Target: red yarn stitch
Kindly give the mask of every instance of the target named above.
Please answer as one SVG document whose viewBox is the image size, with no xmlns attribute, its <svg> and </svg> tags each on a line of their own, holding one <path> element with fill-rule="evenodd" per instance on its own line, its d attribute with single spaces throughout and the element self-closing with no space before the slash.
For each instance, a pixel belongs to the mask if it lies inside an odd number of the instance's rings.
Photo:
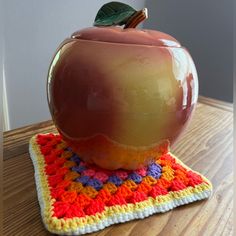
<svg viewBox="0 0 236 236">
<path fill-rule="evenodd" d="M 51 147 L 47 145 L 43 146 L 41 146 L 40 149 L 42 154 L 45 155 L 49 155 L 51 152 Z"/>
<path fill-rule="evenodd" d="M 61 188 L 66 189 L 70 186 L 71 182 L 72 181 L 67 180 L 63 180 L 57 184 L 57 188 Z"/>
<path fill-rule="evenodd" d="M 172 182 L 171 189 L 170 187 L 171 191 L 177 191 L 182 190 L 186 188 L 186 186 L 182 181 L 174 179 Z"/>
<path fill-rule="evenodd" d="M 53 149 L 52 152 L 52 154 L 56 156 L 57 157 L 61 157 L 61 156 L 64 151 L 63 149 Z"/>
<path fill-rule="evenodd" d="M 53 176 L 48 176 L 48 181 L 50 186 L 53 187 L 54 187 L 58 184 L 63 180 L 63 176 L 61 175 L 51 175 Z"/>
<path fill-rule="evenodd" d="M 65 191 L 63 188 L 52 188 L 51 191 L 51 197 L 56 199 L 57 201 Z"/>
<path fill-rule="evenodd" d="M 45 157 L 45 161 L 47 165 L 48 163 L 48 165 L 53 163 L 56 159 L 56 156 L 51 154 L 50 154 L 46 156 Z"/>
<path fill-rule="evenodd" d="M 46 143 L 53 139 L 54 137 L 54 135 L 52 134 L 46 134 L 48 135 L 42 134 L 38 134 L 36 138 L 38 143 L 40 144 L 41 143 L 47 142 Z"/>
<path fill-rule="evenodd" d="M 54 139 L 57 140 L 58 144 L 59 143 L 63 140 L 62 139 L 61 135 L 54 135 Z"/>
<path fill-rule="evenodd" d="M 48 140 L 47 139 L 39 138 L 38 137 L 37 143 L 42 146 L 45 146 L 47 144 Z"/>
<path fill-rule="evenodd" d="M 51 140 L 56 136 L 52 133 L 47 133 L 49 134 L 44 135 L 46 134 L 38 134 L 38 137 L 41 137 L 47 139 L 49 142 Z"/>
<path fill-rule="evenodd" d="M 182 181 L 186 186 L 187 186 L 189 182 L 189 178 L 187 177 L 186 172 L 183 172 L 183 171 L 179 169 L 175 171 L 175 179 L 178 180 Z"/>
<path fill-rule="evenodd" d="M 53 205 L 54 207 L 54 211 L 53 216 L 57 217 L 58 218 L 63 218 L 70 207 L 70 206 L 71 205 L 66 202 L 57 201 L 57 203 L 56 201 Z"/>
<path fill-rule="evenodd" d="M 79 194 L 76 199 L 77 200 L 75 200 L 77 204 L 81 206 L 82 209 L 87 206 L 91 203 L 92 199 L 84 194 Z"/>
<path fill-rule="evenodd" d="M 106 203 L 110 200 L 112 195 L 111 195 L 109 191 L 105 189 L 101 189 L 98 193 L 98 196 L 97 194 L 96 199 L 103 201 L 105 203 Z"/>
<path fill-rule="evenodd" d="M 157 185 L 162 187 L 168 190 L 168 189 L 171 185 L 171 182 L 163 178 L 161 178 L 157 180 Z"/>
<path fill-rule="evenodd" d="M 85 215 L 84 211 L 82 210 L 80 205 L 77 203 L 72 204 L 69 208 L 70 209 L 67 209 L 65 216 L 65 218 L 82 217 L 86 216 Z"/>
<path fill-rule="evenodd" d="M 133 195 L 130 200 L 131 203 L 134 203 L 143 201 L 147 199 L 147 195 L 143 192 L 141 192 L 135 191 L 133 194 Z"/>
<path fill-rule="evenodd" d="M 184 172 L 186 172 L 186 168 L 185 168 L 179 164 L 178 163 L 174 163 L 172 166 L 172 169 L 176 170 L 180 170 Z"/>
<path fill-rule="evenodd" d="M 57 158 L 57 161 L 56 159 L 55 164 L 59 165 L 57 166 L 62 166 L 66 161 L 66 159 L 62 158 Z"/>
<path fill-rule="evenodd" d="M 154 186 L 153 187 L 149 193 L 149 197 L 150 196 L 154 198 L 157 196 L 161 195 L 165 195 L 168 194 L 168 191 L 164 188 L 160 186 L 156 185 Z"/>
<path fill-rule="evenodd" d="M 121 185 L 118 189 L 116 193 L 117 194 L 122 196 L 123 197 L 125 198 L 123 199 L 127 199 L 131 197 L 132 197 L 133 193 L 126 185 Z"/>
<path fill-rule="evenodd" d="M 53 148 L 58 144 L 57 140 L 53 139 L 49 141 L 48 141 L 47 145 L 51 147 L 52 148 Z"/>
<path fill-rule="evenodd" d="M 61 195 L 61 199 L 63 202 L 67 202 L 72 204 L 73 203 L 74 203 L 77 197 L 77 193 L 74 191 L 66 191 Z"/>
<path fill-rule="evenodd" d="M 45 168 L 45 171 L 47 175 L 52 175 L 56 174 L 57 170 L 59 167 L 58 165 L 54 163 L 54 164 L 47 165 Z"/>
<path fill-rule="evenodd" d="M 165 154 L 161 156 L 160 159 L 163 160 L 167 160 L 172 162 L 170 163 L 175 163 L 176 162 L 174 158 L 169 154 Z"/>
<path fill-rule="evenodd" d="M 66 167 L 61 167 L 63 168 L 59 168 L 56 173 L 57 174 L 62 175 L 64 177 L 67 172 L 68 174 L 69 169 Z"/>
<path fill-rule="evenodd" d="M 142 192 L 144 192 L 145 194 L 149 194 L 148 193 L 152 188 L 150 185 L 145 182 L 140 182 L 142 183 L 138 185 L 137 191 Z"/>
<path fill-rule="evenodd" d="M 194 186 L 202 183 L 203 181 L 202 177 L 199 175 L 191 171 L 188 171 L 187 176 L 189 178 L 189 182 L 188 185 L 194 187 Z"/>
<path fill-rule="evenodd" d="M 109 200 L 107 204 L 108 206 L 121 205 L 127 204 L 127 203 L 124 197 L 120 194 L 114 194 L 116 195 L 112 195 L 111 199 Z"/>
<path fill-rule="evenodd" d="M 99 212 L 102 212 L 103 211 L 105 206 L 103 201 L 95 199 L 94 200 L 93 199 L 85 210 L 85 213 L 88 215 L 93 215 Z"/>
</svg>

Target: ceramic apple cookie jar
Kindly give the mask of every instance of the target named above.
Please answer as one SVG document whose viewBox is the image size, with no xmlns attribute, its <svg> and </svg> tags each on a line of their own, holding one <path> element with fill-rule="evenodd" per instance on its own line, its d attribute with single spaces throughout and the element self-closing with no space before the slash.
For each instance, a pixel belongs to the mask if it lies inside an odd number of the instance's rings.
<svg viewBox="0 0 236 236">
<path fill-rule="evenodd" d="M 74 33 L 60 45 L 55 54 L 49 69 L 47 87 L 49 108 L 54 122 L 59 132 L 75 153 L 87 163 L 95 164 L 103 168 L 114 170 L 119 168 L 130 169 L 136 169 L 153 161 L 168 151 L 170 146 L 174 143 L 186 126 L 197 102 L 198 92 L 198 82 L 196 70 L 192 59 L 187 50 L 173 37 L 160 31 L 134 28 L 147 17 L 147 9 L 137 11 L 124 3 L 112 2 L 103 6 L 99 11 L 96 17 L 94 27 L 83 29 Z"/>
</svg>

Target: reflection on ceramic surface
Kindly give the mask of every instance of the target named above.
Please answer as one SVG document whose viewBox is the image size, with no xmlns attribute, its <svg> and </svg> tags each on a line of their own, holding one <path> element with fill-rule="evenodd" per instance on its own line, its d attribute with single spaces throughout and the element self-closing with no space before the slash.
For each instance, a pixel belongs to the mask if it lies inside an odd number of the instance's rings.
<svg viewBox="0 0 236 236">
<path fill-rule="evenodd" d="M 70 39 L 60 46 L 53 60 L 49 71 L 48 82 L 48 97 L 50 110 L 56 126 L 64 138 L 78 155 L 87 162 L 96 164 L 104 168 L 113 169 L 121 168 L 134 169 L 146 164 L 160 155 L 168 151 L 167 147 L 168 143 L 173 144 L 188 122 L 197 100 L 198 92 L 198 84 L 196 70 L 190 55 L 184 48 L 178 47 L 150 46 L 137 44 L 111 43 L 81 39 Z"/>
</svg>

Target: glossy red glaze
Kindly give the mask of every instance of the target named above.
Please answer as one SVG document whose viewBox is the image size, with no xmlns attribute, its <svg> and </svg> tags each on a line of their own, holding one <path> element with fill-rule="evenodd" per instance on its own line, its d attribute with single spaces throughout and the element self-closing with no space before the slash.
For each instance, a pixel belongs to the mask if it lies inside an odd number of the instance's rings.
<svg viewBox="0 0 236 236">
<path fill-rule="evenodd" d="M 90 28 L 86 28 L 82 30 L 76 32 L 72 34 L 72 38 L 83 39 L 97 41 L 116 43 L 134 44 L 159 46 L 163 46 L 180 47 L 181 45 L 176 39 L 169 35 L 159 31 L 141 29 L 131 28 L 124 29 L 119 27 L 92 27 Z"/>
</svg>

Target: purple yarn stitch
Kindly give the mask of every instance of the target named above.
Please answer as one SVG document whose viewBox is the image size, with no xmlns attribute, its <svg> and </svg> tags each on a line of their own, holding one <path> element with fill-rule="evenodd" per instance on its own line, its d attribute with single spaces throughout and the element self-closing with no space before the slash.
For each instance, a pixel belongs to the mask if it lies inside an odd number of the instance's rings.
<svg viewBox="0 0 236 236">
<path fill-rule="evenodd" d="M 87 186 L 88 185 L 96 189 L 96 190 L 100 190 L 102 188 L 103 184 L 101 181 L 95 178 L 91 179 L 87 182 Z"/>
<path fill-rule="evenodd" d="M 83 176 L 76 178 L 76 180 L 74 181 L 82 183 L 83 185 L 87 184 L 90 178 L 89 176 Z"/>
<path fill-rule="evenodd" d="M 81 173 L 87 168 L 84 166 L 74 166 L 70 169 L 73 171 L 80 173 Z"/>
<path fill-rule="evenodd" d="M 129 173 L 128 179 L 132 180 L 136 183 L 140 183 L 142 180 L 142 178 L 139 174 L 135 173 L 131 173 L 130 175 Z"/>
<path fill-rule="evenodd" d="M 107 182 L 111 182 L 115 184 L 116 186 L 120 186 L 123 182 L 122 179 L 115 175 L 113 175 L 109 177 L 107 181 Z"/>
<path fill-rule="evenodd" d="M 148 171 L 155 171 L 161 173 L 162 169 L 160 165 L 155 163 L 153 163 L 148 166 Z"/>
<path fill-rule="evenodd" d="M 159 179 L 161 175 L 161 172 L 157 170 L 149 170 L 147 173 L 147 175 L 151 176 L 156 179 Z"/>
<path fill-rule="evenodd" d="M 79 157 L 75 154 L 69 159 L 72 161 L 76 162 L 77 165 L 79 165 L 81 161 Z"/>
</svg>

